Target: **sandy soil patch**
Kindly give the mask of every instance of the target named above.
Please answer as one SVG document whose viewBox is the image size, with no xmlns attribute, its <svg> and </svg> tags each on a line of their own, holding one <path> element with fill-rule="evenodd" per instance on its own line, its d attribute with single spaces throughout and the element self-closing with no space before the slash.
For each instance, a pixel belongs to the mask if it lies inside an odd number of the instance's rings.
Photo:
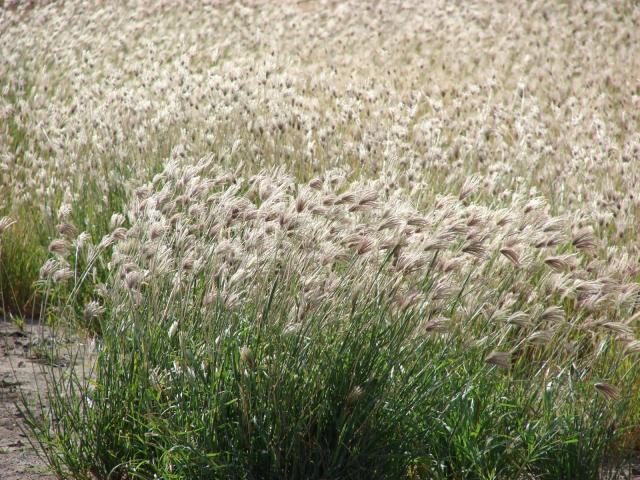
<svg viewBox="0 0 640 480">
<path fill-rule="evenodd" d="M 57 478 L 48 470 L 45 459 L 40 457 L 27 436 L 23 419 L 16 404 L 20 400 L 21 390 L 31 402 L 36 402 L 39 394 L 44 394 L 46 384 L 42 367 L 43 357 L 39 353 L 50 335 L 50 330 L 38 325 L 26 325 L 21 329 L 9 322 L 0 320 L 0 480 L 47 480 Z"/>
</svg>

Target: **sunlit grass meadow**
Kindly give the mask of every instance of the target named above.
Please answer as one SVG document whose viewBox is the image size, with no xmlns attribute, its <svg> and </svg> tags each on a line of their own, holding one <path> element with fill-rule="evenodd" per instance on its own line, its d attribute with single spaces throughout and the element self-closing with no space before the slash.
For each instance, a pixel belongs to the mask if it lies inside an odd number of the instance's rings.
<svg viewBox="0 0 640 480">
<path fill-rule="evenodd" d="M 21 404 L 33 440 L 59 478 L 96 479 L 573 479 L 630 478 L 640 438 L 639 310 L 640 302 L 640 9 L 635 2 L 259 2 L 140 2 L 5 2 L 0 9 L 0 301 L 6 318 L 36 318 L 72 343 L 52 343 L 51 359 L 68 347 L 76 363 L 46 367 L 48 382 L 38 402 Z"/>
</svg>

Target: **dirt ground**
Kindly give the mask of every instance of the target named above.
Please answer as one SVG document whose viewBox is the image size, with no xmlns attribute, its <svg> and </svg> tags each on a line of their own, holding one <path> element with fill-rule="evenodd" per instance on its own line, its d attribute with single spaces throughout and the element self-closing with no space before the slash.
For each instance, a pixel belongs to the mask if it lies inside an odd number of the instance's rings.
<svg viewBox="0 0 640 480">
<path fill-rule="evenodd" d="M 38 349 L 46 340 L 49 333 L 47 329 L 37 325 L 25 325 L 23 329 L 0 319 L 0 480 L 48 480 L 57 478 L 50 473 L 44 460 L 37 453 L 31 444 L 24 430 L 24 421 L 16 405 L 20 397 L 20 391 L 24 392 L 31 401 L 36 401 L 38 393 L 44 393 L 45 383 L 42 371 L 42 358 L 38 353 Z"/>
</svg>

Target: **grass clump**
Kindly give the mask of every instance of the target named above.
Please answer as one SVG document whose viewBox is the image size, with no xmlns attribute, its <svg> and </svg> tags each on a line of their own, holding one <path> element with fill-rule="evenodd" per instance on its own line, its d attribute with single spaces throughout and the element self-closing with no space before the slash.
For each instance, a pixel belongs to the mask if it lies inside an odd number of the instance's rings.
<svg viewBox="0 0 640 480">
<path fill-rule="evenodd" d="M 207 285 L 211 264 L 191 279 L 179 298 L 167 303 L 160 300 L 175 296 L 174 285 L 165 278 L 148 278 L 138 297 L 125 287 L 113 287 L 99 314 L 101 336 L 83 374 L 76 366 L 60 374 L 51 370 L 43 418 L 34 411 L 26 411 L 32 430 L 58 475 L 76 478 L 157 478 L 176 479 L 219 478 L 302 479 L 374 478 L 497 479 L 503 478 L 594 479 L 617 472 L 623 460 L 617 445 L 629 421 L 627 412 L 634 393 L 598 383 L 604 394 L 597 393 L 596 379 L 626 379 L 626 386 L 637 379 L 616 342 L 606 342 L 595 357 L 577 358 L 570 369 L 551 359 L 537 367 L 532 351 L 518 356 L 499 353 L 501 333 L 475 313 L 452 316 L 445 328 L 445 319 L 424 321 L 433 290 L 425 288 L 429 301 L 398 309 L 395 305 L 396 285 L 384 277 L 384 264 L 379 278 L 358 295 L 348 283 L 336 289 L 330 297 L 309 308 L 300 320 L 293 291 L 301 285 L 292 273 L 291 260 L 281 260 L 277 268 L 245 281 L 258 287 L 238 304 L 231 306 L 221 293 L 211 297 Z M 462 296 L 462 287 L 445 302 L 449 312 Z"/>
<path fill-rule="evenodd" d="M 58 476 L 116 478 L 594 478 L 615 474 L 624 450 L 637 443 L 640 415 L 637 370 L 640 280 L 638 231 L 640 156 L 638 85 L 625 79 L 640 78 L 640 34 L 631 2 L 593 5 L 467 2 L 451 5 L 412 0 L 365 5 L 356 1 L 192 4 L 67 2 L 9 3 L 0 12 L 0 214 L 0 301 L 9 315 L 40 318 L 61 329 L 71 326 L 95 336 L 96 349 L 85 374 L 71 367 L 63 375 L 49 372 L 48 398 L 27 416 Z M 44 347 L 42 358 L 60 358 Z"/>
<path fill-rule="evenodd" d="M 514 232 L 515 219 L 482 220 L 480 208 L 463 196 L 444 198 L 419 213 L 397 200 L 387 200 L 366 184 L 337 190 L 328 179 L 301 185 L 279 172 L 264 172 L 248 179 L 223 171 L 209 155 L 196 162 L 169 161 L 153 181 L 140 188 L 126 218 L 115 215 L 112 230 L 97 246 L 88 242 L 73 254 L 68 239 L 55 239 L 41 281 L 47 314 L 71 324 L 91 324 L 98 333 L 96 359 L 84 377 L 74 367 L 60 376 L 52 372 L 42 420 L 29 413 L 31 427 L 58 474 L 84 478 L 358 478 L 597 478 L 616 471 L 623 461 L 623 443 L 635 420 L 637 400 L 636 342 L 627 323 L 592 319 L 618 308 L 618 318 L 626 314 L 626 302 L 603 296 L 602 286 L 581 266 L 590 235 L 564 237 L 556 229 L 554 245 L 538 245 L 559 222 L 531 203 L 512 205 L 530 225 Z M 574 267 L 558 277 L 550 267 L 571 263 Z M 609 283 L 607 291 L 622 292 L 626 284 Z M 91 273 L 99 266 L 107 273 L 105 281 Z M 90 299 L 79 312 L 77 297 Z"/>
<path fill-rule="evenodd" d="M 39 315 L 38 302 L 35 297 L 34 283 L 37 279 L 38 271 L 48 256 L 46 245 L 50 237 L 49 232 L 44 229 L 40 219 L 31 217 L 34 221 L 29 221 L 29 216 L 21 216 L 21 221 L 2 235 L 2 245 L 0 253 L 0 303 L 6 316 L 10 313 L 21 314 L 29 317 Z"/>
</svg>

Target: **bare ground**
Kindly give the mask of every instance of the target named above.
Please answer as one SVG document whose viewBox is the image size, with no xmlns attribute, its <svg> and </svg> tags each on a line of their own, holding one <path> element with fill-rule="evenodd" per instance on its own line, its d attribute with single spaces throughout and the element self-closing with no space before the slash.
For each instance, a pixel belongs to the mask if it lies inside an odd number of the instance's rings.
<svg viewBox="0 0 640 480">
<path fill-rule="evenodd" d="M 30 401 L 35 402 L 39 394 L 43 395 L 46 384 L 42 370 L 42 357 L 38 353 L 39 348 L 47 339 L 49 332 L 46 328 L 36 325 L 26 325 L 21 329 L 13 324 L 0 319 L 0 480 L 51 480 L 56 478 L 49 470 L 44 459 L 40 457 L 30 442 L 25 430 L 25 424 L 16 404 L 19 400 L 22 391 Z"/>
</svg>

